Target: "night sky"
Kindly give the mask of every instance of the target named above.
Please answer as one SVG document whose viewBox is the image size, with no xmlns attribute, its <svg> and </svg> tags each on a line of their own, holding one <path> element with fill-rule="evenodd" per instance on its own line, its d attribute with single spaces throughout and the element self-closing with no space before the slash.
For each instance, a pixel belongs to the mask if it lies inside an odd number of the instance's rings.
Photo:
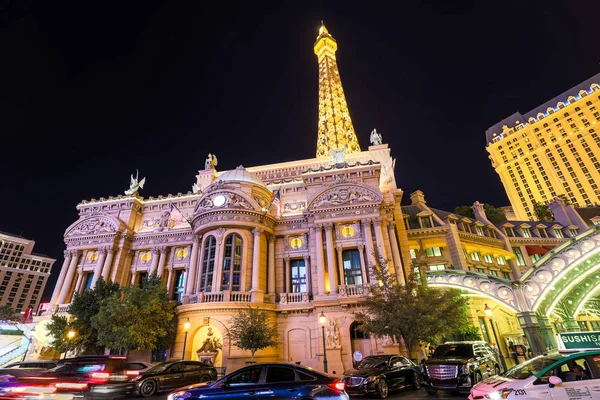
<svg viewBox="0 0 600 400">
<path fill-rule="evenodd" d="M 526 112 L 600 71 L 600 36 L 596 27 L 600 8 L 599 2 L 533 1 L 472 2 L 430 1 L 393 2 L 297 1 L 195 2 L 151 1 L 136 2 L 74 1 L 2 1 L 0 12 L 0 230 L 19 234 L 36 241 L 35 251 L 57 258 L 44 298 L 49 298 L 62 263 L 63 231 L 78 218 L 75 207 L 81 200 L 122 194 L 136 168 L 147 178 L 144 197 L 189 191 L 209 152 L 218 155 L 218 171 L 314 157 L 317 136 L 318 72 L 313 46 L 322 19 L 338 43 L 338 64 L 353 123 L 363 150 L 368 147 L 370 131 L 376 127 L 396 158 L 396 179 L 408 204 L 410 192 L 422 189 L 430 206 L 450 210 L 477 200 L 499 206 L 509 204 L 500 182 L 490 164 L 485 147 L 485 130 L 514 112 Z"/>
</svg>

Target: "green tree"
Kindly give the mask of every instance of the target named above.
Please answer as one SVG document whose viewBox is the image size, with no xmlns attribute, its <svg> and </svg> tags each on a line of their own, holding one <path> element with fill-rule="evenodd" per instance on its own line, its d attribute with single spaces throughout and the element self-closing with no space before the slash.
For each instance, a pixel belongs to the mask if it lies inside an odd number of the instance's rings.
<svg viewBox="0 0 600 400">
<path fill-rule="evenodd" d="M 386 260 L 376 253 L 376 264 L 370 268 L 376 283 L 371 290 L 371 294 L 362 304 L 362 310 L 356 313 L 356 320 L 362 324 L 362 330 L 376 336 L 386 336 L 395 337 L 398 341 L 403 338 L 410 355 L 415 347 L 420 342 L 436 342 L 437 337 L 451 333 L 467 326 L 467 299 L 461 296 L 457 290 L 432 288 L 418 284 L 415 276 L 411 274 L 404 285 L 399 284 L 397 276 L 388 270 Z"/>
<path fill-rule="evenodd" d="M 268 314 L 265 310 L 249 307 L 239 310 L 238 314 L 234 316 L 231 322 L 231 326 L 226 336 L 233 341 L 234 345 L 244 350 L 250 350 L 252 355 L 253 361 L 256 351 L 269 347 L 277 345 L 279 336 L 277 326 L 270 323 Z"/>
<path fill-rule="evenodd" d="M 60 353 L 65 352 L 66 348 L 67 338 L 67 334 L 70 328 L 68 320 L 65 316 L 55 314 L 51 316 L 50 322 L 46 326 L 50 340 L 49 342 L 50 346 Z"/>
<path fill-rule="evenodd" d="M 103 301 L 98 313 L 91 318 L 92 326 L 98 331 L 98 344 L 113 349 L 124 349 L 153 350 L 167 348 L 173 344 L 176 333 L 176 319 L 175 304 L 168 299 L 168 292 L 158 276 L 154 275 L 145 280 L 142 286 L 134 285 L 124 288 L 119 292 L 114 293 Z"/>
<path fill-rule="evenodd" d="M 477 327 L 472 325 L 468 325 L 458 329 L 458 330 L 448 335 L 450 340 L 467 341 L 478 341 L 482 339 L 480 332 Z"/>
<path fill-rule="evenodd" d="M 484 205 L 484 209 L 487 218 L 490 222 L 495 223 L 501 223 L 507 220 L 506 219 L 505 212 L 503 208 L 497 207 L 486 203 Z M 475 216 L 471 206 L 462 205 L 455 208 L 454 213 L 458 215 L 470 218 L 475 219 Z"/>
<path fill-rule="evenodd" d="M 0 306 L 0 321 L 17 321 L 20 319 L 19 317 L 11 307 L 7 305 L 4 305 Z"/>
<path fill-rule="evenodd" d="M 76 293 L 69 308 L 69 312 L 73 319 L 71 326 L 77 333 L 72 345 L 80 349 L 85 354 L 102 354 L 104 350 L 104 346 L 98 342 L 98 330 L 92 323 L 92 318 L 99 313 L 102 303 L 108 298 L 115 294 L 120 292 L 120 285 L 110 282 L 107 284 L 101 276 L 97 281 L 94 289 L 90 290 L 86 290 L 80 295 Z"/>
<path fill-rule="evenodd" d="M 548 205 L 534 201 L 533 204 L 533 211 L 537 220 L 540 221 L 545 221 L 547 222 L 554 221 L 554 216 Z"/>
</svg>

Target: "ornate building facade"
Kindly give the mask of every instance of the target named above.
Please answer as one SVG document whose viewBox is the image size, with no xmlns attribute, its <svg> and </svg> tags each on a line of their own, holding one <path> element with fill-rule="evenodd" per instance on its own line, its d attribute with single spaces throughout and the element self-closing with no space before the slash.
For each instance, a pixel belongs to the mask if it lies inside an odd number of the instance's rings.
<svg viewBox="0 0 600 400">
<path fill-rule="evenodd" d="M 250 304 L 268 311 L 280 330 L 281 344 L 257 353 L 258 361 L 293 361 L 321 369 L 324 339 L 330 371 L 340 373 L 352 365 L 352 354 L 359 349 L 363 354 L 396 353 L 400 347 L 390 339 L 372 339 L 358 331 L 353 312 L 372 286 L 368 267 L 374 263 L 374 249 L 378 249 L 401 283 L 410 272 L 458 270 L 499 277 L 510 282 L 536 261 L 537 257 L 586 228 L 584 221 L 571 216 L 572 207 L 559 204 L 555 212 L 558 222 L 538 224 L 527 221 L 493 224 L 487 220 L 481 204 L 474 204 L 475 219 L 428 207 L 420 190 L 410 195 L 411 205 L 401 206 L 403 191 L 397 187 L 390 148 L 375 130 L 370 135 L 371 146 L 362 151 L 353 128 L 335 60 L 336 42 L 323 26 L 314 47 L 319 67 L 319 113 L 316 158 L 218 172 L 216 157 L 210 155 L 196 177 L 192 193 L 143 198 L 138 193 L 144 182 L 132 177 L 132 184 L 126 195 L 84 201 L 77 206 L 79 217 L 65 232 L 66 254 L 52 300 L 52 312 L 65 313 L 74 295 L 94 286 L 99 276 L 123 285 L 136 284 L 151 273 L 161 276 L 172 299 L 178 301 L 179 332 L 169 357 L 193 359 L 213 357 L 215 364 L 232 370 L 243 365 L 251 356 L 223 339 L 237 310 Z M 501 335 L 519 331 L 514 314 L 507 312 Z M 479 298 L 473 298 L 472 321 L 487 334 L 486 326 L 481 326 L 477 317 Z M 318 319 L 322 312 L 326 316 L 325 339 Z M 185 333 L 185 322 L 191 325 Z"/>
<path fill-rule="evenodd" d="M 523 115 L 517 112 L 486 130 L 487 149 L 492 164 L 500 178 L 517 218 L 523 220 L 531 220 L 535 218 L 533 206 L 535 202 L 545 204 L 557 196 L 563 196 L 571 203 L 582 208 L 600 204 L 600 162 L 598 158 L 600 151 L 600 133 L 595 125 L 600 119 L 600 73 L 585 81 Z"/>
</svg>

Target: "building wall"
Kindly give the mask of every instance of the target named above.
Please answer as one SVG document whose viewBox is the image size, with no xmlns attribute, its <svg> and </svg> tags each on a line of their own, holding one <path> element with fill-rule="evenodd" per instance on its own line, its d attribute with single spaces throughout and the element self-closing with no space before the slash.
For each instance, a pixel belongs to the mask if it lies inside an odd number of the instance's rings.
<svg viewBox="0 0 600 400">
<path fill-rule="evenodd" d="M 584 207 L 600 203 L 600 162 L 597 157 L 600 152 L 600 130 L 595 126 L 600 117 L 600 75 L 585 82 L 585 87 L 577 87 L 563 94 L 561 98 L 553 101 L 525 115 L 517 114 L 489 129 L 487 133 L 488 139 L 487 149 L 492 164 L 499 176 L 515 213 L 520 220 L 534 219 L 533 202 L 546 204 L 555 197 L 564 195 L 573 205 Z"/>
<path fill-rule="evenodd" d="M 32 253 L 35 242 L 15 235 L 0 233 L 0 305 L 10 305 L 17 313 L 24 312 L 29 308 L 37 311 L 43 291 L 55 260 L 49 257 Z"/>
</svg>

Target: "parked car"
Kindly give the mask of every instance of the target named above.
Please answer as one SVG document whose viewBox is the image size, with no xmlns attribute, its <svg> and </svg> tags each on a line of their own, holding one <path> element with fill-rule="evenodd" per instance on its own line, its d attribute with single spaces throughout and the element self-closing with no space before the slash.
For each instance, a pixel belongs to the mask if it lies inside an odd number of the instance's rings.
<svg viewBox="0 0 600 400">
<path fill-rule="evenodd" d="M 536 399 L 544 400 L 549 399 L 557 400 L 580 399 L 600 399 L 600 350 L 569 353 L 552 353 L 538 356 L 516 366 L 497 377 L 491 377 L 476 385 L 471 390 L 468 400 L 489 399 L 515 399 L 519 400 Z"/>
<path fill-rule="evenodd" d="M 400 355 L 382 355 L 380 356 L 370 356 L 363 358 L 355 368 L 344 372 L 343 380 L 346 392 L 350 395 L 376 395 L 380 398 L 385 399 L 391 390 L 399 389 L 404 387 L 411 386 L 418 390 L 421 386 L 422 378 L 421 368 L 412 361 Z"/>
<path fill-rule="evenodd" d="M 178 390 L 170 394 L 166 399 L 171 400 L 195 399 L 206 397 L 212 400 L 243 398 L 301 399 L 318 400 L 322 399 L 333 400 L 349 400 L 348 396 L 344 389 L 344 383 L 337 378 L 300 365 L 284 363 L 259 363 L 244 367 L 212 383 L 206 383 L 189 386 Z"/>
<path fill-rule="evenodd" d="M 135 383 L 126 375 L 125 362 L 125 357 L 119 356 L 95 355 L 93 356 L 81 356 L 59 361 L 59 365 L 55 368 L 33 376 L 25 376 L 17 377 L 20 383 L 26 385 L 39 385 L 56 388 L 56 394 L 74 394 L 77 399 L 110 399 L 125 398 L 135 391 Z"/>
<path fill-rule="evenodd" d="M 467 341 L 463 342 L 449 342 L 439 345 L 432 356 L 424 362 L 425 381 L 424 385 L 428 393 L 433 394 L 440 390 L 464 393 L 469 393 L 472 386 L 491 376 L 501 374 L 500 363 L 494 350 L 484 341 Z"/>
<path fill-rule="evenodd" d="M 157 364 L 145 371 L 140 373 L 134 380 L 136 383 L 138 392 L 141 397 L 147 397 L 152 396 L 158 392 L 177 388 L 196 383 L 213 381 L 217 379 L 217 372 L 214 366 L 209 365 L 199 361 L 170 361 Z"/>
<path fill-rule="evenodd" d="M 58 365 L 58 361 L 48 360 L 36 360 L 30 361 L 17 362 L 6 365 L 0 369 L 0 375 L 10 375 L 15 377 L 38 374 L 50 369 L 54 368 Z"/>
</svg>

